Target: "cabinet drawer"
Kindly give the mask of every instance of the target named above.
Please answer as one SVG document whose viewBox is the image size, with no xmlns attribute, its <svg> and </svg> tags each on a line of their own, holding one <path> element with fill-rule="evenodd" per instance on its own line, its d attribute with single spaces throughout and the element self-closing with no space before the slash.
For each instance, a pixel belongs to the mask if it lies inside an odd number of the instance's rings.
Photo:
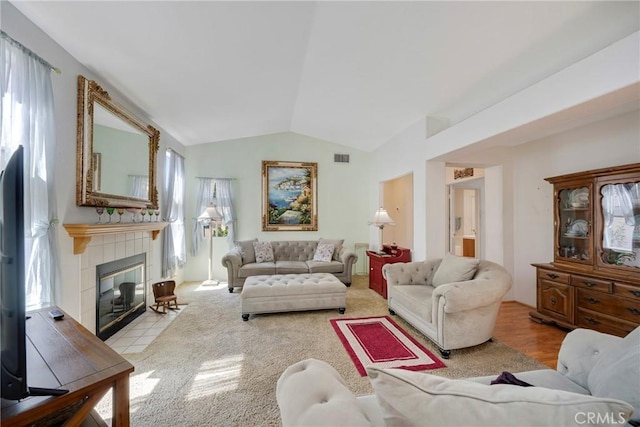
<svg viewBox="0 0 640 427">
<path fill-rule="evenodd" d="M 576 324 L 577 326 L 596 330 L 601 332 L 623 337 L 636 328 L 638 324 L 630 322 L 582 308 L 577 309 L 577 315 Z"/>
<path fill-rule="evenodd" d="M 551 270 L 538 269 L 538 279 L 551 280 L 555 282 L 566 284 L 570 284 L 570 274 Z"/>
<path fill-rule="evenodd" d="M 573 322 L 573 288 L 568 285 L 559 284 L 545 280 L 540 280 L 538 284 L 538 311 L 561 320 L 569 322 Z"/>
<path fill-rule="evenodd" d="M 613 286 L 612 282 L 600 279 L 596 279 L 591 277 L 572 275 L 571 278 L 571 284 L 577 287 L 595 290 L 608 293 L 612 293 Z"/>
<path fill-rule="evenodd" d="M 614 289 L 613 294 L 621 297 L 628 298 L 635 300 L 640 301 L 640 287 L 628 285 L 617 283 L 614 284 Z"/>
<path fill-rule="evenodd" d="M 640 324 L 640 301 L 636 301 L 622 298 L 599 292 L 580 289 L 577 289 L 577 308 L 584 308 L 601 313 L 613 315 L 632 322 Z"/>
</svg>

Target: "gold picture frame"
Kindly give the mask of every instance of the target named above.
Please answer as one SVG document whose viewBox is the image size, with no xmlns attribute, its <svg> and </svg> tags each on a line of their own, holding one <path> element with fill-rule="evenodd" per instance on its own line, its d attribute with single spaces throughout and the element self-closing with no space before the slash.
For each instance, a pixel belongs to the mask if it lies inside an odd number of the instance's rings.
<svg viewBox="0 0 640 427">
<path fill-rule="evenodd" d="M 318 231 L 317 201 L 317 163 L 282 161 L 262 161 L 262 231 Z"/>
</svg>

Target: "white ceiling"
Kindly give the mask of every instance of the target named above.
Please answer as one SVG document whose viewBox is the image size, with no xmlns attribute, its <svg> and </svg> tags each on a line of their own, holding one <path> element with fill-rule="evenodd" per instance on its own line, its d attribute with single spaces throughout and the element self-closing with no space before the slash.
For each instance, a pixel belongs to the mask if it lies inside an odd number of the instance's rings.
<svg viewBox="0 0 640 427">
<path fill-rule="evenodd" d="M 290 131 L 369 151 L 374 149 L 425 115 L 445 119 L 453 124 L 542 79 L 640 29 L 640 1 L 615 2 L 609 1 L 526 2 L 442 1 L 395 2 L 375 1 L 334 2 L 108 1 L 13 1 L 17 8 L 98 77 L 100 81 L 116 88 L 185 146 L 286 131 Z"/>
</svg>

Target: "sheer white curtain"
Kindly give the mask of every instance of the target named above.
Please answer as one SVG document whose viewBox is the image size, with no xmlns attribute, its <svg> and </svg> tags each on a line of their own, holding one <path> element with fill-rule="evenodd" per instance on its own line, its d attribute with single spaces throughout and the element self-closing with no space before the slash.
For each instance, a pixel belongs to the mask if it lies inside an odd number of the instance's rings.
<svg viewBox="0 0 640 427">
<path fill-rule="evenodd" d="M 166 278 L 170 277 L 174 274 L 176 270 L 184 265 L 186 261 L 186 246 L 184 217 L 184 204 L 186 188 L 185 186 L 184 165 L 184 158 L 172 150 L 166 150 L 164 190 L 165 194 L 163 208 L 165 220 L 170 222 L 163 235 L 162 276 Z"/>
<path fill-rule="evenodd" d="M 148 184 L 149 182 L 148 176 L 144 175 L 130 175 L 130 193 L 129 193 L 131 197 L 147 199 L 149 198 Z"/>
<path fill-rule="evenodd" d="M 227 241 L 230 249 L 234 246 L 236 231 L 236 218 L 233 206 L 233 188 L 231 179 L 214 179 L 216 186 L 216 194 L 219 208 L 224 217 L 225 223 L 228 228 L 228 232 Z"/>
<path fill-rule="evenodd" d="M 217 202 L 217 206 L 224 217 L 225 225 L 229 227 L 227 239 L 230 249 L 234 246 L 236 230 L 236 221 L 233 206 L 233 202 L 232 179 L 222 178 L 198 178 L 198 185 L 196 197 L 195 212 L 196 219 L 201 214 L 214 197 L 214 191 Z M 191 254 L 195 256 L 198 252 L 202 243 L 203 237 L 203 226 L 202 222 L 195 220 L 192 229 L 192 237 Z"/>
<path fill-rule="evenodd" d="M 0 40 L 0 77 L 2 101 L 0 112 L 1 135 L 0 144 L 0 161 L 3 169 L 14 150 L 20 145 L 24 146 L 25 174 L 24 215 L 27 259 L 26 274 L 27 307 L 32 308 L 54 304 L 54 290 L 58 287 L 59 276 L 57 244 L 53 227 L 57 222 L 54 180 L 54 160 L 56 147 L 54 105 L 51 77 L 51 66 L 2 33 Z"/>
<path fill-rule="evenodd" d="M 207 178 L 198 178 L 198 186 L 196 196 L 195 213 L 194 218 L 197 218 L 204 210 L 211 200 L 213 196 L 213 191 L 214 187 L 213 183 L 213 179 Z M 197 255 L 201 246 L 203 238 L 203 223 L 195 219 L 192 229 L 192 238 L 191 253 L 194 257 Z"/>
</svg>

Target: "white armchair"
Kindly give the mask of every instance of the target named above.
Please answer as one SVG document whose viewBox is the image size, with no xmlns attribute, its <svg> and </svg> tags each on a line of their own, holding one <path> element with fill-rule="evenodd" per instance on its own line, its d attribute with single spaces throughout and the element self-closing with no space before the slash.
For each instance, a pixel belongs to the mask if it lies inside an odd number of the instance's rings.
<svg viewBox="0 0 640 427">
<path fill-rule="evenodd" d="M 459 257 L 449 254 L 443 259 L 433 259 L 429 261 L 388 264 L 383 267 L 383 275 L 387 281 L 388 305 L 390 313 L 399 315 L 437 345 L 443 357 L 448 359 L 452 350 L 469 347 L 483 343 L 491 339 L 502 299 L 512 286 L 511 275 L 501 266 L 490 261 Z"/>
</svg>

